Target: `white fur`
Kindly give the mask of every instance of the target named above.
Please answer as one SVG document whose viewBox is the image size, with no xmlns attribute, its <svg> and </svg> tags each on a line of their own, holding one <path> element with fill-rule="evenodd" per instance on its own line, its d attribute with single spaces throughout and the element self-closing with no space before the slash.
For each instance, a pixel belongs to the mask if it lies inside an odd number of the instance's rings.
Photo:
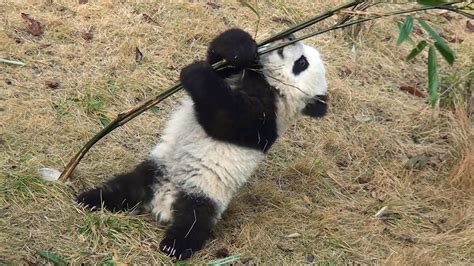
<svg viewBox="0 0 474 266">
<path fill-rule="evenodd" d="M 283 57 L 276 52 L 266 54 L 261 57 L 261 61 L 264 66 L 263 73 L 267 78 L 268 82 L 279 91 L 280 95 L 277 104 L 278 113 L 277 118 L 278 133 L 281 134 L 294 122 L 305 106 L 307 101 L 318 95 L 326 95 L 327 91 L 327 84 L 325 76 L 325 68 L 319 53 L 317 50 L 300 42 L 283 48 Z M 309 62 L 309 68 L 295 76 L 292 70 L 295 61 L 299 59 L 303 54 Z"/>
<path fill-rule="evenodd" d="M 161 141 L 151 152 L 150 157 L 166 167 L 166 176 L 171 183 L 165 186 L 157 185 L 154 196 L 149 207 L 153 214 L 162 222 L 168 222 L 171 218 L 171 205 L 175 197 L 178 188 L 186 192 L 202 194 L 216 202 L 218 209 L 218 217 L 224 211 L 237 190 L 246 182 L 265 155 L 262 151 L 243 147 L 216 140 L 208 136 L 197 120 L 194 109 L 192 100 L 186 96 L 167 124 L 161 137 Z M 280 96 L 277 101 L 277 121 L 278 133 L 282 134 L 285 129 L 294 122 L 303 109 L 307 101 L 317 95 L 325 95 L 327 87 L 324 67 L 319 54 L 315 49 L 301 43 L 297 43 L 284 49 L 284 54 L 283 58 L 275 52 L 262 56 L 263 73 L 267 78 L 268 82 L 280 92 Z M 296 76 L 291 72 L 294 63 L 303 53 L 309 62 L 309 68 Z M 237 80 L 228 80 L 231 86 Z"/>
<path fill-rule="evenodd" d="M 175 199 L 177 191 L 176 187 L 171 183 L 167 182 L 169 183 L 159 184 L 154 187 L 155 194 L 152 200 L 149 205 L 144 208 L 148 209 L 154 215 L 156 219 L 162 223 L 167 223 L 172 221 L 172 205 Z"/>
<path fill-rule="evenodd" d="M 172 183 L 187 192 L 203 194 L 212 199 L 217 203 L 219 215 L 224 211 L 234 194 L 248 179 L 257 165 L 264 157 L 263 152 L 215 140 L 207 135 L 196 119 L 192 100 L 186 96 L 178 110 L 173 114 L 164 131 L 161 142 L 152 150 L 150 157 L 164 164 L 166 168 L 166 174 Z M 152 211 L 158 217 L 162 216 L 159 212 L 169 207 L 160 201 L 161 194 L 157 193 L 152 201 Z"/>
</svg>

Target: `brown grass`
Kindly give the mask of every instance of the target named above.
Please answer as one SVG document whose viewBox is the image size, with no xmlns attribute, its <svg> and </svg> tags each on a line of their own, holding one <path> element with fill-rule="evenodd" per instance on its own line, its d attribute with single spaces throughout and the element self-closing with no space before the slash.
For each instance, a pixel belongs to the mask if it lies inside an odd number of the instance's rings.
<svg viewBox="0 0 474 266">
<path fill-rule="evenodd" d="M 473 121 L 460 106 L 456 112 L 443 109 L 435 120 L 427 101 L 398 90 L 399 85 L 406 83 L 425 89 L 426 84 L 426 61 L 420 57 L 410 64 L 401 60 L 409 51 L 409 44 L 398 48 L 394 45 L 397 31 L 393 18 L 388 18 L 366 25 L 354 39 L 358 55 L 354 58 L 346 38 L 349 31 L 322 35 L 308 41 L 319 47 L 327 64 L 331 92 L 330 113 L 324 120 L 301 119 L 277 144 L 247 186 L 239 193 L 215 230 L 215 237 L 191 260 L 196 264 L 214 259 L 216 250 L 223 248 L 257 262 L 299 263 L 304 262 L 392 264 L 474 264 L 473 139 Z M 163 231 L 148 215 L 135 216 L 107 213 L 89 213 L 77 208 L 73 201 L 74 191 L 100 183 L 111 175 L 131 167 L 144 157 L 160 133 L 163 123 L 176 102 L 177 96 L 161 104 L 159 113 L 147 112 L 113 133 L 95 147 L 80 165 L 74 183 L 68 186 L 40 181 L 35 173 L 38 167 L 47 166 L 62 169 L 74 152 L 101 127 L 100 116 L 114 117 L 118 113 L 158 93 L 176 81 L 181 67 L 204 55 L 207 43 L 219 32 L 235 25 L 254 32 L 256 19 L 250 10 L 233 1 L 207 3 L 203 1 L 94 1 L 81 5 L 74 1 L 33 1 L 5 0 L 0 2 L 0 57 L 27 62 L 26 68 L 0 64 L 0 262 L 24 263 L 42 261 L 36 251 L 50 250 L 71 262 L 99 263 L 111 258 L 118 263 L 149 263 L 170 262 L 156 249 Z M 262 19 L 257 39 L 262 39 L 286 27 L 285 20 L 294 22 L 321 12 L 341 1 L 258 1 Z M 459 56 L 454 66 L 442 65 L 441 74 L 466 74 L 472 67 L 474 54 L 472 34 L 465 32 L 466 19 L 456 15 L 450 22 L 443 17 L 424 14 L 444 33 L 447 29 L 465 41 L 450 44 Z M 20 12 L 28 13 L 44 25 L 44 34 L 38 38 L 27 34 Z M 426 162 L 409 169 L 405 167 L 406 160 L 422 155 Z M 135 63 L 135 46 L 145 55 L 142 64 Z M 53 89 L 45 84 L 52 79 L 60 82 L 59 88 Z M 379 217 L 373 215 L 384 206 L 388 206 L 387 212 Z M 299 233 L 300 237 L 286 238 L 291 233 Z M 143 12 L 155 21 L 143 20 Z M 91 40 L 84 34 L 90 31 L 93 36 Z"/>
</svg>

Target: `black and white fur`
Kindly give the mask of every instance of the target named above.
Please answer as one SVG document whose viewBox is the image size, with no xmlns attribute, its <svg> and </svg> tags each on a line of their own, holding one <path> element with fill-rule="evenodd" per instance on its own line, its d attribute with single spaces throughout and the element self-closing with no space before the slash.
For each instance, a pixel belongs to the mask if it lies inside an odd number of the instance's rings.
<svg viewBox="0 0 474 266">
<path fill-rule="evenodd" d="M 257 58 L 257 44 L 248 33 L 238 29 L 232 29 L 223 33 L 211 42 L 208 52 L 207 61 L 198 61 L 184 68 L 179 76 L 188 95 L 184 97 L 179 108 L 173 113 L 165 128 L 160 141 L 151 152 L 147 159 L 130 172 L 117 176 L 100 187 L 84 192 L 78 196 L 78 202 L 94 209 L 105 208 L 111 210 L 129 210 L 135 208 L 151 212 L 159 222 L 170 224 L 160 244 L 160 250 L 179 259 L 189 258 L 194 252 L 202 248 L 213 227 L 227 207 L 233 196 L 248 179 L 278 137 L 302 114 L 320 118 L 326 114 L 325 98 L 327 87 L 323 63 L 317 50 L 300 42 L 285 47 Z M 223 59 L 232 66 L 217 72 L 210 65 Z"/>
</svg>

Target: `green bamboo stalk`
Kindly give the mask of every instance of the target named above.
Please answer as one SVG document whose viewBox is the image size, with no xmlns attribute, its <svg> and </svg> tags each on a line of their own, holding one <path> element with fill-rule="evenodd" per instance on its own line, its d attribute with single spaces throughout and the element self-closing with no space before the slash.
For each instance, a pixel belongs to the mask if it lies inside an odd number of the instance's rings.
<svg viewBox="0 0 474 266">
<path fill-rule="evenodd" d="M 379 15 L 374 15 L 373 17 L 360 19 L 352 21 L 342 24 L 333 26 L 322 30 L 316 31 L 295 39 L 273 47 L 267 49 L 258 53 L 261 55 L 274 51 L 283 47 L 321 34 L 330 31 L 343 28 L 373 20 L 385 17 L 403 14 L 416 12 L 434 9 L 443 9 L 452 10 L 447 8 L 443 5 L 440 6 L 427 6 L 405 10 L 391 12 Z"/>
<path fill-rule="evenodd" d="M 65 181 L 68 179 L 79 163 L 92 146 L 112 131 L 118 127 L 123 125 L 142 113 L 174 94 L 182 89 L 182 83 L 177 83 L 162 93 L 150 99 L 145 102 L 126 111 L 117 115 L 117 117 L 113 120 L 106 126 L 89 140 L 75 155 L 70 161 L 67 165 L 65 169 L 61 174 L 59 178 L 60 181 Z M 213 65 L 216 70 L 223 68 L 225 65 L 222 61 Z"/>
<path fill-rule="evenodd" d="M 146 101 L 146 102 L 125 112 L 120 114 L 86 143 L 75 155 L 66 166 L 65 170 L 61 174 L 59 178 L 60 181 L 66 181 L 70 176 L 84 156 L 89 151 L 91 147 L 106 135 L 115 129 L 121 126 L 135 117 L 182 89 L 182 85 L 178 83 L 155 97 Z M 351 7 L 358 4 L 362 0 L 356 0 L 337 7 L 321 15 L 309 19 L 300 24 L 294 26 L 266 40 L 258 45 L 261 46 L 270 42 L 281 38 L 325 19 L 333 15 L 337 12 L 348 7 Z M 225 62 L 220 62 L 214 65 L 215 69 L 225 67 Z"/>
<path fill-rule="evenodd" d="M 288 29 L 281 32 L 263 41 L 259 44 L 261 46 L 282 38 L 298 31 L 314 24 L 330 17 L 337 13 L 339 11 L 347 8 L 352 7 L 364 1 L 362 0 L 355 0 L 357 1 L 352 1 L 348 3 L 337 6 L 337 7 L 322 14 L 309 19 L 299 24 L 293 26 Z"/>
<path fill-rule="evenodd" d="M 182 89 L 181 83 L 177 83 L 162 93 L 148 100 L 144 103 L 118 115 L 115 119 L 89 140 L 70 161 L 59 178 L 60 181 L 66 181 L 75 169 L 80 161 L 90 149 L 97 142 L 113 130 L 123 125 L 132 119 L 164 100 Z M 338 24 L 334 26 L 308 34 L 296 39 L 260 52 L 259 55 L 267 53 L 291 44 L 326 32 L 342 28 L 372 20 L 388 16 L 433 9 L 444 9 L 457 12 L 447 6 L 460 2 L 455 2 L 439 6 L 428 6 L 406 10 L 398 11 L 357 20 L 342 24 Z M 364 1 L 356 0 L 339 6 L 318 16 L 309 19 L 275 35 L 265 40 L 258 45 L 260 47 L 264 45 L 317 23 L 332 16 L 341 10 L 357 5 Z M 222 61 L 213 65 L 216 70 L 224 68 L 227 64 Z"/>
</svg>

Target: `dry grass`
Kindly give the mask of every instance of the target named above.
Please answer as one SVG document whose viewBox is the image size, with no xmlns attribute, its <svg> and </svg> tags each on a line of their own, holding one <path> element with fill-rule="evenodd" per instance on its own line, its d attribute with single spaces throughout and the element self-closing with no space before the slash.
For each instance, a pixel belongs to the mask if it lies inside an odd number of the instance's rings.
<svg viewBox="0 0 474 266">
<path fill-rule="evenodd" d="M 394 44 L 397 31 L 392 19 L 384 19 L 363 27 L 356 39 L 358 57 L 354 59 L 344 33 L 328 34 L 309 40 L 318 46 L 327 64 L 331 93 L 331 113 L 323 120 L 302 119 L 278 142 L 252 180 L 238 195 L 215 230 L 215 237 L 191 261 L 201 263 L 214 259 L 216 250 L 226 248 L 233 254 L 240 254 L 254 262 L 301 262 L 401 264 L 474 264 L 473 143 L 472 119 L 459 107 L 456 112 L 442 110 L 439 119 L 433 119 L 431 110 L 425 100 L 400 92 L 398 86 L 405 82 L 424 89 L 426 63 L 421 57 L 412 63 L 402 62 L 410 47 L 396 48 Z M 136 264 L 170 262 L 156 249 L 163 231 L 149 216 L 86 212 L 76 207 L 73 200 L 74 191 L 100 183 L 112 174 L 129 168 L 145 156 L 159 134 L 164 120 L 176 101 L 176 96 L 162 104 L 158 113 L 148 112 L 118 130 L 97 145 L 80 165 L 74 183 L 70 186 L 41 182 L 36 175 L 37 167 L 48 166 L 62 169 L 74 152 L 101 127 L 100 116 L 114 117 L 118 113 L 158 93 L 176 81 L 181 67 L 204 54 L 207 43 L 219 32 L 235 25 L 253 32 L 256 20 L 252 12 L 233 1 L 207 3 L 202 1 L 94 1 L 81 5 L 75 1 L 39 1 L 3 0 L 0 4 L 0 57 L 25 61 L 26 67 L 0 65 L 0 262 L 41 262 L 36 251 L 49 249 L 72 263 L 99 263 L 111 258 L 116 262 Z M 261 20 L 259 40 L 285 27 L 283 18 L 296 21 L 316 14 L 340 1 L 311 1 L 292 3 L 285 1 L 259 1 Z M 431 16 L 442 32 L 448 28 L 465 41 L 451 44 L 459 56 L 453 68 L 443 65 L 442 74 L 463 74 L 473 67 L 473 38 L 464 29 L 465 19 L 455 15 L 451 22 L 440 16 Z M 29 13 L 45 26 L 44 35 L 35 38 L 26 32 L 20 12 Z M 422 154 L 426 160 L 414 168 L 404 168 L 408 159 Z M 139 47 L 145 57 L 141 64 L 135 63 L 135 47 Z M 50 80 L 60 81 L 59 89 L 52 89 L 44 84 Z M 379 218 L 373 215 L 385 205 L 389 211 Z M 90 41 L 82 37 L 88 30 L 94 35 Z M 143 12 L 153 18 L 154 22 L 143 20 Z M 291 233 L 300 233 L 298 238 L 285 238 Z"/>
</svg>

